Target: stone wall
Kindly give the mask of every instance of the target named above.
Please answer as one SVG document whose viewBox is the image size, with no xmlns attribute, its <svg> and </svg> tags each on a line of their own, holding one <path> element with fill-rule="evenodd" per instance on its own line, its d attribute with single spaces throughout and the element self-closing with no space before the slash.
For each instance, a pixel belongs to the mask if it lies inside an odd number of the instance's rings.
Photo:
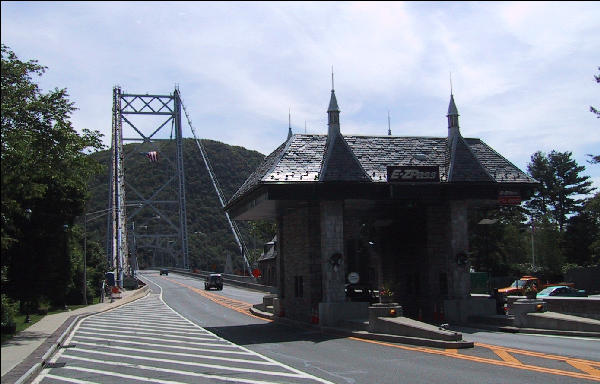
<svg viewBox="0 0 600 384">
<path fill-rule="evenodd" d="M 321 258 L 323 282 L 323 302 L 342 302 L 346 300 L 344 288 L 345 284 L 344 244 L 344 208 L 343 201 L 321 201 L 320 206 L 321 246 Z"/>
<path fill-rule="evenodd" d="M 312 311 L 316 309 L 321 299 L 321 277 L 319 219 L 319 209 L 315 206 L 307 205 L 306 207 L 293 210 L 282 216 L 278 224 L 279 252 L 277 260 L 279 264 L 280 282 L 280 303 L 286 316 L 301 321 L 310 322 Z"/>
</svg>

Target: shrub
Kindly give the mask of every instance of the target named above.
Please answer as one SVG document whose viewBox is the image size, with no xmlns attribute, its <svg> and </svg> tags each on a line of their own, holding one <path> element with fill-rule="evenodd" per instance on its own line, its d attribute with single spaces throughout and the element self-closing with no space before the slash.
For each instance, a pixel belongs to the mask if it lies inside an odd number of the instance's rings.
<svg viewBox="0 0 600 384">
<path fill-rule="evenodd" d="M 1 323 L 2 333 L 14 333 L 16 329 L 15 316 L 17 312 L 17 305 L 9 298 L 5 294 L 1 294 Z"/>
</svg>

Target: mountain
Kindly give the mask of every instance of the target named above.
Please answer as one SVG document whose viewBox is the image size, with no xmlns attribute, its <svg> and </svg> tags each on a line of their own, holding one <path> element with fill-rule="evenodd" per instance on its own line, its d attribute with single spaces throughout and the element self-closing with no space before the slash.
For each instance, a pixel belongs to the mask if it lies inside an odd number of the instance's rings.
<svg viewBox="0 0 600 384">
<path fill-rule="evenodd" d="M 179 225 L 178 206 L 167 201 L 177 201 L 176 140 L 159 140 L 149 144 L 128 144 L 124 146 L 124 157 L 126 205 L 130 205 L 132 201 L 151 200 L 154 207 L 146 204 L 142 208 L 127 206 L 129 240 L 135 235 L 139 267 L 157 265 L 174 265 L 168 254 L 159 249 L 155 252 L 150 238 L 144 235 L 172 234 Z M 223 271 L 227 256 L 231 257 L 234 270 L 243 271 L 243 261 L 211 181 L 195 139 L 183 139 L 183 154 L 188 238 L 189 266 L 205 270 Z M 264 158 L 259 152 L 210 140 L 201 140 L 210 163 L 226 201 L 233 195 Z M 109 176 L 111 151 L 107 150 L 91 154 L 105 167 L 105 171 L 90 182 L 90 198 L 86 212 L 104 211 L 108 206 Z M 270 240 L 275 233 L 260 233 L 251 238 L 249 223 L 238 222 L 245 244 L 256 254 L 260 254 L 264 243 Z M 107 217 L 100 212 L 101 217 L 96 220 L 89 214 L 88 225 L 89 237 L 101 242 L 102 246 L 106 245 Z M 157 151 L 156 161 L 152 161 L 146 154 Z"/>
</svg>

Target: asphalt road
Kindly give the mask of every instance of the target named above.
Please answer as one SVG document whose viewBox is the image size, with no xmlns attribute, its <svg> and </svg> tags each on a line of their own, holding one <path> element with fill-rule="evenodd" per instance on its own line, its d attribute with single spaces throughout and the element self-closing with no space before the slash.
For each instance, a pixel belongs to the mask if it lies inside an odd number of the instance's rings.
<svg viewBox="0 0 600 384">
<path fill-rule="evenodd" d="M 44 383 L 63 382 L 167 382 L 211 383 L 215 382 L 278 383 L 424 383 L 576 383 L 600 381 L 600 342 L 590 339 L 518 335 L 464 329 L 464 338 L 477 342 L 473 349 L 449 350 L 369 341 L 324 334 L 317 330 L 288 327 L 251 316 L 248 311 L 248 306 L 262 301 L 262 293 L 225 285 L 223 291 L 204 292 L 202 280 L 172 273 L 162 277 L 155 273 L 143 273 L 143 278 L 151 286 L 153 295 L 105 314 L 108 318 L 97 315 L 81 323 L 71 337 L 73 347 L 63 349 L 54 357 L 59 366 L 45 370 L 35 381 Z M 216 351 L 224 348 L 231 352 L 238 351 L 245 361 L 223 358 L 224 354 Z M 117 342 L 115 333 L 129 339 Z M 111 363 L 101 363 L 110 357 Z"/>
</svg>

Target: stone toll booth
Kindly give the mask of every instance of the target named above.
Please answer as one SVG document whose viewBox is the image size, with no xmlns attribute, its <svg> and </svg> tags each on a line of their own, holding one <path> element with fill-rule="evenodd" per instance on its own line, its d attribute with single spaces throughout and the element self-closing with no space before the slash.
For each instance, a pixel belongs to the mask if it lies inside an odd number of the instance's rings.
<svg viewBox="0 0 600 384">
<path fill-rule="evenodd" d="M 288 139 L 270 154 L 234 195 L 225 208 L 236 220 L 274 219 L 277 223 L 277 254 L 275 264 L 281 315 L 309 323 L 317 311 L 322 325 L 332 325 L 343 319 L 365 315 L 366 303 L 349 301 L 345 292 L 349 274 L 358 275 L 359 285 L 379 289 L 385 286 L 394 292 L 394 300 L 402 305 L 406 316 L 431 320 L 448 302 L 459 303 L 468 300 L 470 291 L 467 214 L 470 207 L 499 204 L 515 204 L 529 197 L 537 183 L 479 139 L 462 138 L 458 124 L 458 113 L 452 94 L 448 111 L 448 135 L 444 137 L 414 137 L 384 136 L 341 135 L 339 112 L 335 92 L 332 88 L 328 114 L 328 135 L 289 134 Z"/>
</svg>

